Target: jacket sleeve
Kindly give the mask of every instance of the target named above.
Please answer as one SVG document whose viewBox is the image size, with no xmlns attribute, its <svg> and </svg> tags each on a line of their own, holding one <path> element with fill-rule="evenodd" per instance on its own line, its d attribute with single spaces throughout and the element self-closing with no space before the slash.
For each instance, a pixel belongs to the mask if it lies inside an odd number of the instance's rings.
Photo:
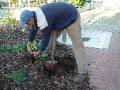
<svg viewBox="0 0 120 90">
<path fill-rule="evenodd" d="M 51 34 L 52 31 L 50 29 L 49 31 L 47 27 L 46 29 L 42 30 L 42 38 L 41 42 L 39 46 L 39 51 L 41 52 L 45 50 L 48 44 Z"/>
<path fill-rule="evenodd" d="M 29 29 L 28 36 L 28 40 L 29 42 L 33 42 L 36 34 L 37 32 L 36 28 L 35 30 L 34 27 L 33 27 Z"/>
</svg>

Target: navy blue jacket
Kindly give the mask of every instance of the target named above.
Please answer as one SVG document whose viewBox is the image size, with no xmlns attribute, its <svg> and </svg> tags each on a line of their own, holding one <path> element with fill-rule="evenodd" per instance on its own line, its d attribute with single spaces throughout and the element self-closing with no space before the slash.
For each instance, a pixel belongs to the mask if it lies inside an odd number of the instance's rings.
<svg viewBox="0 0 120 90">
<path fill-rule="evenodd" d="M 57 3 L 52 3 L 46 4 L 40 7 L 44 14 L 48 23 L 48 26 L 42 30 L 41 31 L 42 33 L 41 34 L 42 40 L 40 46 L 39 44 L 39 49 L 41 52 L 45 50 L 48 44 L 51 34 L 53 30 L 62 30 L 64 29 L 71 24 L 77 19 L 77 13 L 78 13 L 76 8 L 70 4 L 65 3 L 61 2 L 55 2 Z M 30 31 L 29 34 L 29 38 L 28 38 L 31 43 L 34 39 L 35 35 L 37 31 L 37 30 L 34 29 L 36 28 L 32 28 L 28 31 Z"/>
</svg>

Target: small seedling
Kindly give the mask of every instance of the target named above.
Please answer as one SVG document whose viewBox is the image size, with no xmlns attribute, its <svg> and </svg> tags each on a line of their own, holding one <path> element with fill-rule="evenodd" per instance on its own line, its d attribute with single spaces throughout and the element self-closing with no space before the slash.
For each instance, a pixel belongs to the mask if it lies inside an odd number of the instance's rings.
<svg viewBox="0 0 120 90">
<path fill-rule="evenodd" d="M 42 54 L 37 57 L 36 60 L 42 61 L 43 60 L 48 56 L 48 54 L 47 50 L 46 50 L 42 52 Z M 32 51 L 37 51 L 38 49 L 39 42 L 34 42 L 32 46 Z"/>
<path fill-rule="evenodd" d="M 26 78 L 26 71 L 23 69 L 19 69 L 21 70 L 13 71 L 11 74 L 7 75 L 7 78 L 12 80 L 16 82 L 18 84 L 19 84 L 23 81 L 26 80 L 27 76 Z"/>
</svg>

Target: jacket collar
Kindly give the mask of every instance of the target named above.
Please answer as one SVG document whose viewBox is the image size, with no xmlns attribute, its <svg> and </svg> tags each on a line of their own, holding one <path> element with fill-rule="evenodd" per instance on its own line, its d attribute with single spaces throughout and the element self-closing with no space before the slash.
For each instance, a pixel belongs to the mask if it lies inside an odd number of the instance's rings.
<svg viewBox="0 0 120 90">
<path fill-rule="evenodd" d="M 45 16 L 43 12 L 40 8 L 37 8 L 35 11 L 37 20 L 37 24 L 40 29 L 41 30 L 47 27 L 48 25 L 48 23 Z"/>
</svg>

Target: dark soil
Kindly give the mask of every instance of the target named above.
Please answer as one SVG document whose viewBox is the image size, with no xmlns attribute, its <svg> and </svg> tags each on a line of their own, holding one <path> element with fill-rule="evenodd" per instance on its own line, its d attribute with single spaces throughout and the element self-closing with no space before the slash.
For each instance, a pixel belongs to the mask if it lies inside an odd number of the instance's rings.
<svg viewBox="0 0 120 90">
<path fill-rule="evenodd" d="M 77 74 L 77 67 L 72 49 L 69 47 L 63 44 L 57 43 L 56 48 L 54 52 L 55 56 L 55 61 L 56 59 L 59 63 L 56 72 L 45 71 L 43 67 L 43 64 L 45 60 L 41 61 L 35 61 L 37 62 L 33 65 L 31 62 L 30 54 L 26 51 L 22 52 L 23 53 L 9 52 L 4 52 L 6 53 L 0 52 L 0 90 L 94 90 L 91 85 L 90 87 L 89 78 L 89 74 L 87 75 L 85 80 L 81 83 L 77 83 L 73 81 L 74 76 Z M 5 45 L 12 45 L 17 44 L 15 43 L 25 40 L 23 41 L 27 41 L 26 37 L 27 34 L 22 32 L 18 29 L 17 29 L 13 31 L 7 30 L 2 30 L 1 28 L 0 33 L 0 44 L 4 46 Z M 25 77 L 25 79 L 20 81 L 19 84 L 15 79 L 8 77 L 14 72 L 19 70 L 23 70 L 25 71 L 23 76 L 20 78 Z M 17 76 L 17 81 L 19 77 Z"/>
</svg>

